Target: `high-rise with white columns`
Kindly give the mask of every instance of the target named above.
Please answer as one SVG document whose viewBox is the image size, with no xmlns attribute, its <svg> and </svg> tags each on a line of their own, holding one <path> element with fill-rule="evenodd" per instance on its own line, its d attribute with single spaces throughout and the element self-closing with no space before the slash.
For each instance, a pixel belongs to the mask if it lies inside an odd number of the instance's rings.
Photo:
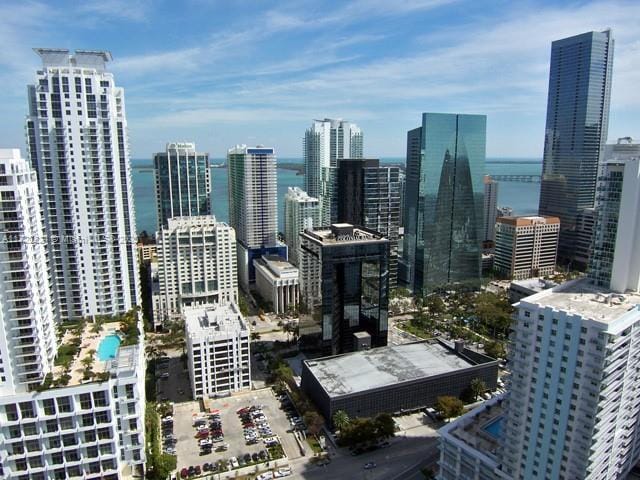
<svg viewBox="0 0 640 480">
<path fill-rule="evenodd" d="M 285 216 L 285 240 L 288 246 L 290 262 L 296 265 L 298 264 L 298 251 L 300 244 L 299 234 L 306 229 L 312 229 L 320 226 L 320 207 L 318 199 L 310 196 L 304 191 L 298 187 L 289 187 L 288 191 L 285 195 L 284 212 Z"/>
<path fill-rule="evenodd" d="M 327 118 L 323 120 L 314 120 L 310 128 L 306 129 L 303 145 L 303 154 L 305 173 L 305 190 L 312 197 L 320 199 L 322 212 L 322 223 L 326 226 L 335 220 L 337 206 L 334 194 L 336 177 L 334 170 L 337 166 L 338 159 L 351 158 L 355 159 L 363 157 L 363 132 L 356 124 L 340 119 L 331 119 Z"/>
<path fill-rule="evenodd" d="M 0 149 L 0 262 L 3 274 L 0 283 L 0 396 L 26 392 L 41 384 L 46 374 L 51 372 L 57 350 L 54 315 L 54 306 L 49 283 L 50 279 L 36 174 L 16 149 Z"/>
<path fill-rule="evenodd" d="M 28 149 L 31 165 L 37 171 L 55 293 L 59 318 L 64 320 L 95 315 L 111 315 L 125 312 L 140 303 L 140 286 L 135 238 L 136 234 L 126 116 L 123 89 L 115 84 L 114 77 L 106 68 L 111 56 L 110 52 L 77 50 L 72 55 L 67 49 L 35 49 L 42 60 L 42 68 L 37 71 L 36 82 L 28 87 L 29 113 L 26 121 Z"/>
<path fill-rule="evenodd" d="M 589 271 L 591 277 L 597 285 L 604 286 L 621 293 L 627 290 L 640 291 L 640 256 L 637 249 L 640 244 L 640 144 L 634 143 L 629 136 L 618 140 L 616 144 L 606 145 L 604 159 L 596 192 L 596 222 L 592 254 Z"/>
<path fill-rule="evenodd" d="M 154 165 L 158 226 L 159 230 L 167 225 L 167 219 L 175 217 L 209 215 L 211 211 L 211 185 L 208 153 L 198 153 L 194 143 L 173 143 L 167 143 L 165 152 L 159 152 L 154 155 Z"/>
</svg>

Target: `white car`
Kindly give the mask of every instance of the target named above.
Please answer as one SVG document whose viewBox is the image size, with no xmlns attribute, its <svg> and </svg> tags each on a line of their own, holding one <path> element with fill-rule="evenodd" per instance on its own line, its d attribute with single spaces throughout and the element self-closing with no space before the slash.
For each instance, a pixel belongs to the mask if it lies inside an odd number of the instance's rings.
<svg viewBox="0 0 640 480">
<path fill-rule="evenodd" d="M 271 480 L 275 477 L 274 476 L 273 472 L 268 471 L 256 477 L 256 480 Z"/>
<path fill-rule="evenodd" d="M 204 439 L 199 441 L 199 445 L 202 447 L 203 446 L 209 446 L 213 444 L 213 442 L 209 439 Z"/>
<path fill-rule="evenodd" d="M 280 478 L 289 476 L 293 473 L 292 472 L 291 468 L 287 467 L 286 468 L 282 468 L 274 472 L 274 478 Z"/>
</svg>

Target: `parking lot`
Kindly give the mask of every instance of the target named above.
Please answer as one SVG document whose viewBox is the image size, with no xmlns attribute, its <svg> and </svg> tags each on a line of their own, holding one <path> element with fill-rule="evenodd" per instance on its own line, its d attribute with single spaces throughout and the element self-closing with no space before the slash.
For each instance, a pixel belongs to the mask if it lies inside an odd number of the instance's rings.
<svg viewBox="0 0 640 480">
<path fill-rule="evenodd" d="M 179 356 L 168 356 L 159 360 L 156 364 L 156 381 L 157 397 L 159 401 L 183 402 L 191 399 L 190 383 L 188 370 L 181 360 Z"/>
<path fill-rule="evenodd" d="M 291 427 L 283 411 L 279 408 L 280 404 L 270 389 L 263 389 L 214 400 L 207 400 L 207 408 L 219 411 L 224 437 L 224 441 L 214 445 L 214 450 L 210 453 L 202 455 L 198 441 L 195 437 L 197 430 L 192 424 L 193 417 L 201 414 L 199 402 L 192 401 L 175 404 L 174 409 L 174 434 L 177 440 L 176 446 L 178 471 L 185 467 L 214 463 L 221 459 L 226 461 L 232 457 L 241 458 L 247 453 L 251 455 L 267 449 L 261 440 L 253 445 L 246 445 L 243 429 L 243 424 L 237 412 L 241 408 L 253 405 L 260 405 L 274 436 L 278 436 L 285 453 L 289 458 L 296 458 L 301 456 L 298 445 L 292 433 L 287 432 Z M 215 446 L 228 443 L 228 450 L 220 452 L 215 451 Z"/>
</svg>

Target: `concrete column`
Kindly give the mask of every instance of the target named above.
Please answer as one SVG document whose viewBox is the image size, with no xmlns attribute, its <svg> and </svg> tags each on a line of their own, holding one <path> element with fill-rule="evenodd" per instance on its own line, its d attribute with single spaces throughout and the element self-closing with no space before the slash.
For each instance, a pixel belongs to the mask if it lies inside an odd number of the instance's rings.
<svg viewBox="0 0 640 480">
<path fill-rule="evenodd" d="M 285 308 L 284 288 L 282 287 L 284 286 L 279 286 L 278 288 L 279 292 L 280 302 L 280 313 L 283 313 Z"/>
</svg>

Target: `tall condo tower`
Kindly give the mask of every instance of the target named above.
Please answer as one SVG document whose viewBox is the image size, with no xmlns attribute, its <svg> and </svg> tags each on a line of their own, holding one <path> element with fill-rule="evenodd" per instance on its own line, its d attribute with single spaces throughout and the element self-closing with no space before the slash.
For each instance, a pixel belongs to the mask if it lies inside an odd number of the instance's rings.
<svg viewBox="0 0 640 480">
<path fill-rule="evenodd" d="M 407 143 L 407 176 L 406 180 L 404 253 L 402 277 L 415 292 L 428 292 L 445 285 L 457 283 L 479 286 L 481 271 L 481 246 L 484 194 L 484 175 L 486 132 L 486 115 L 423 113 L 422 126 L 408 132 Z"/>
<path fill-rule="evenodd" d="M 305 170 L 305 190 L 310 196 L 320 199 L 322 211 L 322 224 L 326 226 L 335 220 L 337 204 L 334 196 L 335 184 L 335 170 L 338 160 L 344 158 L 363 158 L 363 134 L 361 130 L 356 124 L 340 119 L 327 119 L 321 120 L 314 120 L 310 128 L 306 130 L 303 145 L 303 154 Z"/>
<path fill-rule="evenodd" d="M 0 149 L 0 260 L 3 272 L 0 291 L 0 396 L 26 392 L 39 385 L 51 370 L 57 350 L 53 301 L 50 290 L 49 266 L 46 251 L 44 233 L 36 175 L 17 149 Z"/>
<path fill-rule="evenodd" d="M 561 225 L 558 256 L 561 261 L 571 261 L 583 267 L 586 260 L 583 255 L 576 259 L 575 245 L 580 231 L 578 220 L 582 210 L 594 207 L 598 167 L 607 137 L 614 41 L 610 29 L 602 32 L 590 32 L 552 42 L 543 167 L 539 211 L 539 215 L 560 217 Z"/>
<path fill-rule="evenodd" d="M 168 218 L 179 217 L 209 215 L 211 211 L 211 187 L 209 161 L 209 153 L 197 153 L 194 143 L 167 143 L 165 152 L 155 153 L 154 158 L 154 165 L 158 226 L 158 230 L 166 226 Z"/>
<path fill-rule="evenodd" d="M 399 167 L 381 167 L 378 159 L 341 159 L 338 161 L 336 191 L 339 199 L 337 213 L 338 222 L 362 226 L 379 233 L 389 240 L 390 251 L 389 256 L 389 289 L 395 288 L 397 284 L 400 196 Z"/>
<path fill-rule="evenodd" d="M 254 148 L 243 145 L 238 145 L 227 151 L 228 175 L 229 215 L 230 225 L 235 229 L 238 246 L 238 272 L 240 283 L 246 289 L 255 282 L 255 269 L 252 261 L 266 254 L 281 255 L 286 261 L 287 255 L 287 247 L 277 242 L 277 176 L 276 157 L 273 148 L 268 148 L 260 145 Z"/>
<path fill-rule="evenodd" d="M 598 286 L 610 288 L 616 292 L 623 293 L 627 290 L 640 291 L 640 256 L 637 251 L 640 240 L 640 144 L 632 142 L 631 138 L 618 139 L 618 144 L 607 145 L 605 151 L 605 160 L 602 166 L 597 190 L 596 205 L 596 223 L 592 254 L 589 271 L 590 276 Z"/>
<path fill-rule="evenodd" d="M 288 247 L 289 255 L 289 261 L 298 266 L 300 240 L 299 235 L 306 229 L 312 229 L 320 226 L 320 207 L 318 199 L 310 196 L 298 187 L 289 187 L 285 197 L 284 209 L 285 215 L 285 240 Z"/>
<path fill-rule="evenodd" d="M 35 49 L 44 65 L 37 73 L 36 84 L 28 86 L 29 114 L 26 123 L 29 156 L 33 169 L 37 171 L 58 312 L 62 320 L 99 315 L 111 315 L 125 312 L 140 303 L 140 288 L 135 237 L 135 219 L 123 88 L 116 86 L 113 75 L 105 69 L 112 56 L 109 52 L 77 50 L 73 55 L 64 49 Z"/>
</svg>

